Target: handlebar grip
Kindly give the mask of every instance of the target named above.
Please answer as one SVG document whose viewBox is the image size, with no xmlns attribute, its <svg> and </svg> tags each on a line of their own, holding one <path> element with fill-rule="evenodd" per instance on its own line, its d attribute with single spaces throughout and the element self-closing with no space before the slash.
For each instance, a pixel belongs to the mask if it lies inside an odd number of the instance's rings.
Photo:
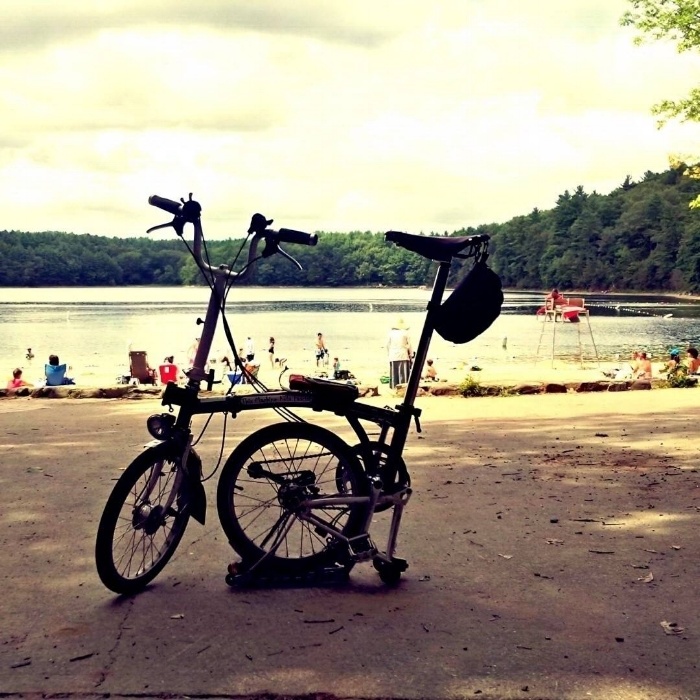
<svg viewBox="0 0 700 700">
<path fill-rule="evenodd" d="M 151 205 L 161 209 L 174 215 L 178 215 L 182 210 L 182 204 L 178 202 L 156 195 L 153 195 L 148 198 L 148 203 Z"/>
<path fill-rule="evenodd" d="M 277 231 L 280 242 L 294 243 L 311 246 L 315 246 L 318 242 L 318 238 L 317 234 L 310 234 L 300 231 L 284 228 L 282 228 Z"/>
</svg>

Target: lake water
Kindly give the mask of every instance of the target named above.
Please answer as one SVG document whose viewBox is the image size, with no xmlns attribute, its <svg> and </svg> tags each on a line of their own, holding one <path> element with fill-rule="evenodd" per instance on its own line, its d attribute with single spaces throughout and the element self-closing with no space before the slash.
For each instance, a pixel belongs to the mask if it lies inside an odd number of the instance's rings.
<svg viewBox="0 0 700 700">
<path fill-rule="evenodd" d="M 204 316 L 209 290 L 201 287 L 130 287 L 126 288 L 0 288 L 0 366 L 9 379 L 13 367 L 24 367 L 26 380 L 33 382 L 43 376 L 43 366 L 52 352 L 71 365 L 79 384 L 105 385 L 114 383 L 115 377 L 128 372 L 128 348 L 147 350 L 151 365 L 157 365 L 170 353 L 184 367 L 187 351 L 198 334 L 197 318 Z M 430 290 L 371 288 L 371 289 L 233 288 L 227 304 L 229 322 L 239 348 L 249 334 L 254 339 L 263 380 L 274 386 L 276 373 L 268 365 L 267 338 L 275 336 L 278 356 L 286 357 L 292 370 L 314 372 L 314 344 L 317 332 L 323 332 L 329 352 L 363 381 L 374 382 L 387 373 L 385 344 L 389 327 L 400 316 L 407 320 L 416 344 Z M 657 360 L 664 359 L 670 347 L 700 344 L 700 302 L 651 296 L 587 295 L 593 338 L 601 359 L 610 360 L 644 348 Z M 483 335 L 466 345 L 456 346 L 435 335 L 429 352 L 441 372 L 474 364 L 534 363 L 543 325 L 534 315 L 544 299 L 542 293 L 508 292 L 501 316 Z M 579 329 L 585 360 L 596 358 L 585 319 L 581 324 L 557 324 L 556 357 L 575 361 L 579 353 L 578 336 Z M 219 357 L 227 352 L 223 331 L 218 329 L 212 354 Z M 552 356 L 550 323 L 539 351 L 540 359 Z M 36 355 L 30 363 L 24 357 L 29 346 Z"/>
</svg>

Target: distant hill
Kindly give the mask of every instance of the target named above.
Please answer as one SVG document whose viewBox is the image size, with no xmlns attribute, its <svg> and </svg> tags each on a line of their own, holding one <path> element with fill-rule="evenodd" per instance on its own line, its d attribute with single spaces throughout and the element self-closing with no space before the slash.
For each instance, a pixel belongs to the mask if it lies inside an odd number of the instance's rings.
<svg viewBox="0 0 700 700">
<path fill-rule="evenodd" d="M 700 193 L 700 182 L 683 175 L 684 165 L 661 173 L 647 172 L 638 183 L 628 177 L 611 194 L 586 193 L 582 185 L 559 196 L 552 210 L 536 210 L 501 224 L 486 224 L 454 231 L 451 236 L 486 232 L 492 235 L 490 263 L 501 276 L 505 287 L 543 289 L 556 286 L 568 289 L 689 292 L 700 292 L 700 210 L 689 210 L 688 203 Z M 116 238 L 55 232 L 31 233 L 0 231 L 0 286 L 55 286 L 172 285 L 201 283 L 200 274 L 180 240 L 156 241 L 145 238 Z M 305 268 L 300 272 L 280 255 L 261 260 L 248 284 L 331 286 L 411 286 L 431 284 L 435 265 L 384 241 L 383 233 L 356 232 L 342 233 L 320 233 L 317 247 L 289 246 L 289 250 Z M 206 246 L 211 259 L 217 263 L 235 261 L 243 240 L 211 241 Z M 455 267 L 452 283 L 467 271 Z"/>
</svg>

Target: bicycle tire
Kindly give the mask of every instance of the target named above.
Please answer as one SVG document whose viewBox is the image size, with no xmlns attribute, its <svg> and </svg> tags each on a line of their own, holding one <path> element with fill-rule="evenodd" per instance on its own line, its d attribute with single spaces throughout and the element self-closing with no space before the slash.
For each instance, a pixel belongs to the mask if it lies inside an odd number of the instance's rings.
<svg viewBox="0 0 700 700">
<path fill-rule="evenodd" d="M 140 591 L 158 575 L 173 555 L 182 538 L 190 517 L 186 483 L 182 479 L 180 489 L 167 514 L 160 512 L 161 505 L 167 502 L 174 483 L 177 466 L 167 444 L 147 448 L 132 462 L 118 480 L 107 501 L 99 523 L 95 547 L 95 558 L 98 575 L 105 586 L 115 593 L 129 595 Z M 153 471 L 162 463 L 161 475 L 146 502 L 138 503 Z M 124 546 L 124 551 L 120 556 L 116 550 Z M 134 556 L 137 560 L 134 567 Z"/>
<path fill-rule="evenodd" d="M 352 562 L 347 555 L 347 547 L 337 538 L 328 536 L 297 516 L 293 508 L 310 495 L 337 496 L 367 496 L 369 492 L 367 479 L 352 448 L 338 436 L 324 428 L 306 423 L 288 422 L 266 426 L 247 437 L 232 452 L 223 468 L 217 491 L 217 508 L 222 527 L 231 545 L 247 565 L 264 564 L 264 570 L 285 575 L 302 575 L 326 566 L 340 564 L 352 569 Z M 368 504 L 347 504 L 342 506 L 313 508 L 313 513 L 327 523 L 332 523 L 346 537 L 358 536 L 363 531 Z M 281 484 L 266 476 L 251 476 L 251 468 L 264 470 L 285 482 Z M 338 471 L 344 475 L 345 481 L 341 490 L 336 484 Z"/>
</svg>

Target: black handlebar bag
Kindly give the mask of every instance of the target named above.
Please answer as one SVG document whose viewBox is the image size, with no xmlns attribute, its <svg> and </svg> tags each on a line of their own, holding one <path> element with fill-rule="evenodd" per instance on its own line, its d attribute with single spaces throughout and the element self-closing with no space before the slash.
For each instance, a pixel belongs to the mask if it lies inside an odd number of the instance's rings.
<svg viewBox="0 0 700 700">
<path fill-rule="evenodd" d="M 499 276 L 485 264 L 485 256 L 482 256 L 436 311 L 434 325 L 435 329 L 445 340 L 458 344 L 462 344 L 474 339 L 488 329 L 500 314 L 503 301 L 502 285 Z"/>
</svg>

